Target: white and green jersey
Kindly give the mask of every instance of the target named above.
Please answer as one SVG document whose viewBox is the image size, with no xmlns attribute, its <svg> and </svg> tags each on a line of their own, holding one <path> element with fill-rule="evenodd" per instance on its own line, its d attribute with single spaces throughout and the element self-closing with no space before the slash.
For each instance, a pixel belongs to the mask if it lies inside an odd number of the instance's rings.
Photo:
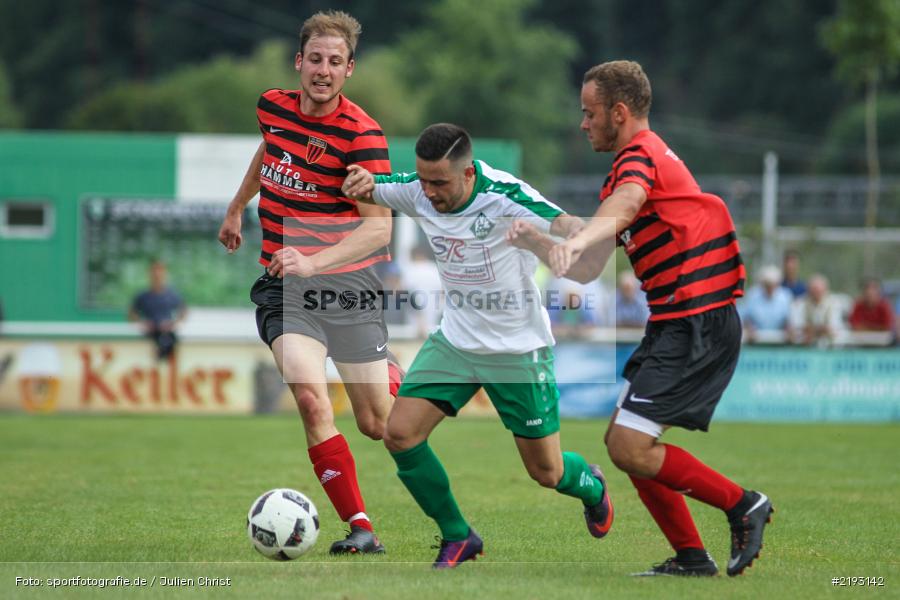
<svg viewBox="0 0 900 600">
<path fill-rule="evenodd" d="M 441 277 L 444 294 L 443 313 L 440 328 L 447 340 L 458 349 L 480 354 L 523 353 L 554 344 L 548 315 L 534 276 L 539 261 L 533 253 L 513 247 L 504 237 L 513 219 L 526 219 L 544 233 L 548 232 L 552 221 L 564 212 L 528 184 L 505 172 L 494 169 L 482 161 L 475 160 L 476 179 L 471 196 L 464 205 L 449 213 L 438 213 L 424 194 L 416 173 L 375 177 L 374 202 L 413 217 L 428 237 Z"/>
</svg>

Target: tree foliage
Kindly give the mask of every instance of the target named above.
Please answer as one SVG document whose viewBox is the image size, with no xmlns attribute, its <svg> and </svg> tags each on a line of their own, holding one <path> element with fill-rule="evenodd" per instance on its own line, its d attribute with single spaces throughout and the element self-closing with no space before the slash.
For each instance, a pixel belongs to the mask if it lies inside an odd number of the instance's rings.
<svg viewBox="0 0 900 600">
<path fill-rule="evenodd" d="M 270 42 L 261 46 L 251 57 L 242 60 L 222 55 L 208 62 L 183 67 L 156 81 L 147 83 L 133 82 L 123 83 L 97 95 L 73 111 L 67 121 L 68 126 L 75 129 L 142 131 L 227 132 L 258 132 L 255 109 L 260 92 L 271 87 L 287 87 L 298 78 L 292 67 L 293 49 L 283 42 Z"/>
<path fill-rule="evenodd" d="M 11 92 L 10 81 L 5 66 L 0 61 L 0 128 L 16 128 L 21 126 L 23 122 L 21 113 L 14 103 Z"/>
<path fill-rule="evenodd" d="M 524 169 L 529 176 L 538 177 L 555 171 L 561 156 L 556 137 L 568 128 L 576 126 L 580 118 L 576 90 L 568 75 L 577 44 L 571 37 L 548 25 L 528 24 L 525 12 L 534 5 L 533 0 L 445 0 L 429 9 L 429 26 L 403 34 L 398 43 L 399 52 L 409 61 L 405 73 L 410 83 L 423 91 L 427 120 L 453 122 L 463 126 L 479 137 L 504 137 L 518 139 L 523 145 Z"/>
<path fill-rule="evenodd" d="M 874 71 L 879 77 L 892 77 L 900 66 L 900 3 L 895 0 L 843 0 L 836 15 L 823 24 L 821 32 L 824 43 L 837 59 L 837 74 L 843 80 L 855 85 L 865 84 Z"/>
</svg>

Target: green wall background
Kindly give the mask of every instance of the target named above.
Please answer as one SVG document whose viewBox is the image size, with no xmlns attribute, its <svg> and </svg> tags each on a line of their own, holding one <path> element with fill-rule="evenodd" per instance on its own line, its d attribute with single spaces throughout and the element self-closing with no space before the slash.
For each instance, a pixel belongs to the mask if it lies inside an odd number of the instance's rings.
<svg viewBox="0 0 900 600">
<path fill-rule="evenodd" d="M 122 310 L 85 309 L 78 304 L 78 254 L 79 250 L 78 207 L 80 199 L 91 196 L 175 199 L 178 135 L 28 132 L 0 131 L 0 202 L 23 200 L 46 202 L 54 207 L 55 226 L 52 234 L 44 239 L 0 238 L 0 298 L 7 321 L 122 321 L 128 300 L 124 298 Z M 474 140 L 476 155 L 496 167 L 516 174 L 520 172 L 521 150 L 517 143 L 503 140 Z M 414 171 L 414 138 L 391 138 L 389 142 L 394 171 Z M 235 306 L 246 306 L 245 297 L 235 299 Z"/>
</svg>

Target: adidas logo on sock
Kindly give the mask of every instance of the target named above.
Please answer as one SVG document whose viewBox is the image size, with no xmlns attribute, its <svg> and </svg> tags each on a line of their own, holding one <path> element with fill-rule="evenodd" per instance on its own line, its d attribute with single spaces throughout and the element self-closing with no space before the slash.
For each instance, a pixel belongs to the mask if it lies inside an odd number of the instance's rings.
<svg viewBox="0 0 900 600">
<path fill-rule="evenodd" d="M 322 474 L 320 478 L 321 485 L 324 484 L 332 479 L 341 475 L 342 473 L 338 471 L 330 469 L 326 469 Z"/>
</svg>

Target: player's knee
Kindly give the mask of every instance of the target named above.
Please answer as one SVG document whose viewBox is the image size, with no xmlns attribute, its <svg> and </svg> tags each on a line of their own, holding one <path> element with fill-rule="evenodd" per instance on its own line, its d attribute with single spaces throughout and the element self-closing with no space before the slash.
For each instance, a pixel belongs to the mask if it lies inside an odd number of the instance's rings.
<svg viewBox="0 0 900 600">
<path fill-rule="evenodd" d="M 373 415 L 357 416 L 357 425 L 360 432 L 367 437 L 375 441 L 382 440 L 385 435 L 385 421 Z"/>
<path fill-rule="evenodd" d="M 652 457 L 644 449 L 625 446 L 624 445 L 612 443 L 607 446 L 609 456 L 614 465 L 621 470 L 630 474 L 644 476 L 653 476 L 655 473 L 652 467 Z"/>
<path fill-rule="evenodd" d="M 308 388 L 298 386 L 293 388 L 293 394 L 299 411 L 303 420 L 307 425 L 318 424 L 331 419 L 331 413 L 327 398 L 323 399 L 316 395 L 313 391 Z"/>
<path fill-rule="evenodd" d="M 411 432 L 389 422 L 384 430 L 384 437 L 383 439 L 385 447 L 391 452 L 398 452 L 409 449 L 415 446 L 421 441 L 411 434 Z"/>
<path fill-rule="evenodd" d="M 562 472 L 551 466 L 536 466 L 528 469 L 529 474 L 533 480 L 541 486 L 546 488 L 555 489 L 559 482 L 562 476 Z"/>
</svg>

